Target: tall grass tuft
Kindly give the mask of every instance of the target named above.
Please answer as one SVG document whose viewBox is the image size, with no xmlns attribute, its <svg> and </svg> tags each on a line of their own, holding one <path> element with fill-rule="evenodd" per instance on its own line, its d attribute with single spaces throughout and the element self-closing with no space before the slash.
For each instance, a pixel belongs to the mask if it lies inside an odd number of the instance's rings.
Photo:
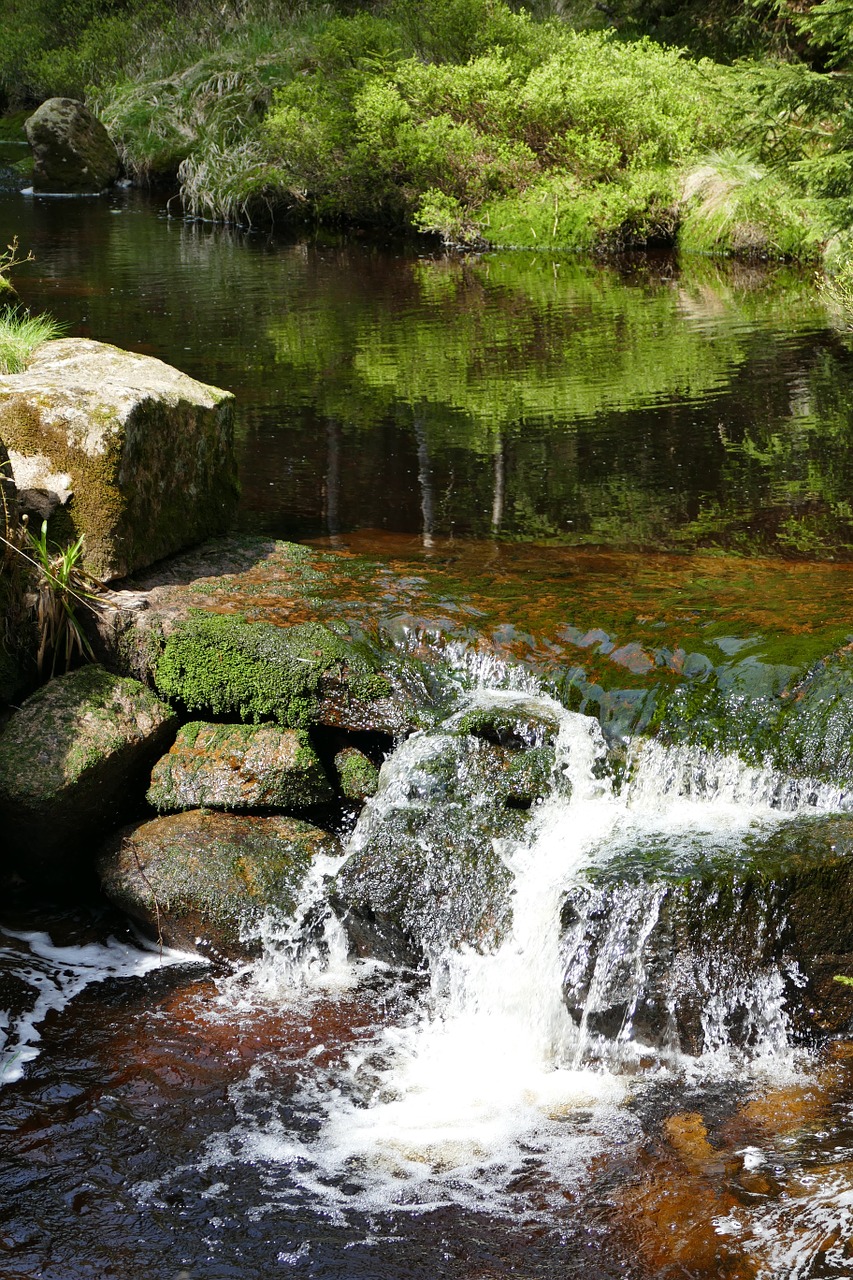
<svg viewBox="0 0 853 1280">
<path fill-rule="evenodd" d="M 34 350 L 43 343 L 61 336 L 64 331 L 63 326 L 49 315 L 30 316 L 17 312 L 7 312 L 0 315 L 0 373 L 8 374 L 22 371 L 26 366 Z"/>
</svg>

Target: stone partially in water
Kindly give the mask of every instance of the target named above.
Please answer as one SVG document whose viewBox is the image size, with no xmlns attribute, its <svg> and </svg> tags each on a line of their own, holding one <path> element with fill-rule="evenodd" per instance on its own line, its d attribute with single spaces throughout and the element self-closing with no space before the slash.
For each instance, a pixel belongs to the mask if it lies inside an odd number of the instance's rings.
<svg viewBox="0 0 853 1280">
<path fill-rule="evenodd" d="M 332 801 L 334 792 L 305 732 L 265 726 L 221 725 L 194 722 L 182 727 L 169 753 L 155 764 L 147 800 L 162 813 L 197 808 L 238 809 L 273 808 L 296 811 Z"/>
<path fill-rule="evenodd" d="M 476 733 L 470 731 L 474 721 L 456 717 L 434 732 L 419 735 L 407 741 L 381 769 L 378 793 L 363 812 L 352 843 L 354 851 L 335 879 L 334 898 L 355 951 L 393 962 L 420 963 L 424 956 L 438 957 L 445 949 L 468 945 L 487 950 L 499 944 L 510 924 L 512 875 L 501 855 L 502 841 L 522 839 L 529 823 L 529 807 L 554 785 L 554 745 L 522 749 L 523 734 L 513 739 L 513 746 L 504 746 L 482 731 L 487 718 L 476 717 Z"/>
<path fill-rule="evenodd" d="M 116 148 L 104 126 L 82 102 L 70 98 L 54 97 L 44 101 L 26 121 L 24 127 L 34 158 L 33 186 L 36 191 L 60 193 L 64 192 L 97 194 L 112 184 L 119 176 L 119 160 Z"/>
<path fill-rule="evenodd" d="M 764 1052 L 781 1050 L 789 1036 L 801 1040 L 846 1031 L 853 1020 L 853 988 L 835 982 L 836 975 L 853 975 L 853 821 L 846 817 L 804 817 L 782 824 L 774 832 L 749 836 L 738 865 L 707 863 L 693 875 L 678 869 L 667 875 L 664 856 L 657 850 L 656 866 L 607 867 L 568 891 L 563 908 L 564 997 L 569 1012 L 593 1043 L 599 1036 L 612 1045 L 622 1038 L 661 1049 L 695 1054 L 733 1046 Z"/>
<path fill-rule="evenodd" d="M 67 476 L 74 499 L 55 513 L 50 532 L 53 539 L 69 541 L 83 534 L 85 567 L 104 579 L 117 578 L 224 530 L 233 516 L 237 498 L 236 462 L 233 447 L 232 398 L 229 393 L 204 385 L 156 359 L 84 339 L 63 339 L 42 344 L 34 353 L 25 372 L 0 377 L 0 432 L 8 448 L 26 457 L 41 456 L 52 473 Z"/>
<path fill-rule="evenodd" d="M 255 721 L 271 719 L 287 728 L 321 724 L 358 731 L 392 732 L 405 726 L 405 710 L 390 697 L 390 683 L 371 654 L 317 622 L 282 628 L 270 623 L 248 623 L 241 616 L 195 612 L 179 622 L 165 641 L 162 653 L 154 664 L 154 679 L 159 692 L 182 703 L 188 710 Z"/>
<path fill-rule="evenodd" d="M 67 880 L 78 872 L 79 858 L 91 841 L 122 821 L 141 799 L 152 763 L 168 745 L 178 723 L 171 710 L 148 689 L 135 680 L 117 677 L 96 666 L 87 666 L 52 681 L 29 697 L 0 732 L 0 816 L 3 838 L 3 859 L 27 878 L 45 884 Z"/>
<path fill-rule="evenodd" d="M 283 917 L 293 915 L 299 890 L 312 860 L 319 854 L 337 854 L 341 850 L 335 838 L 316 827 L 294 818 L 223 815 L 196 810 L 161 818 L 126 829 L 111 841 L 97 861 L 105 896 L 168 946 L 238 957 L 256 950 L 247 937 L 253 923 L 270 910 Z"/>
</svg>

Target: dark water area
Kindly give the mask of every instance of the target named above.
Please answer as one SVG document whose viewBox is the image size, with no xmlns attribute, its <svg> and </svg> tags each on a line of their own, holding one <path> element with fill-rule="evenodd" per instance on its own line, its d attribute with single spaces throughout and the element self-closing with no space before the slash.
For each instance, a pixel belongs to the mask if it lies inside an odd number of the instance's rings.
<svg viewBox="0 0 853 1280">
<path fill-rule="evenodd" d="M 302 241 L 170 218 L 163 199 L 123 190 L 101 199 L 32 199 L 8 170 L 0 179 L 0 237 L 36 254 L 14 277 L 24 304 L 53 314 L 70 332 L 154 355 L 235 394 L 243 531 L 304 540 L 377 562 L 368 593 L 347 589 L 350 613 L 418 624 L 426 599 L 460 641 L 487 630 L 495 652 L 549 669 L 584 658 L 640 677 L 665 646 L 800 663 L 844 644 L 853 630 L 853 344 L 821 303 L 807 270 L 642 255 L 604 264 L 511 253 L 459 260 L 417 245 L 323 238 Z M 124 924 L 91 900 L 75 908 L 3 908 L 0 923 L 0 1032 L 21 1024 L 27 1055 L 6 1061 L 0 1100 L 0 1277 L 4 1280 L 179 1280 L 252 1280 L 261 1274 L 348 1280 L 495 1280 L 502 1278 L 808 1280 L 851 1275 L 853 1178 L 851 1043 L 840 1039 L 778 1069 L 669 1076 L 642 1062 L 618 1101 L 582 1100 L 547 1108 L 550 1128 L 511 1147 L 508 1175 L 487 1145 L 458 1164 L 454 1146 L 414 1154 L 377 1135 L 381 1177 L 364 1151 L 344 1157 L 346 1124 L 392 1100 L 396 1040 L 416 1031 L 427 1006 L 423 979 L 374 972 L 338 989 L 291 993 L 141 952 Z M 426 1168 L 445 1200 L 419 1207 L 404 1195 Z M 486 1084 L 503 1069 L 500 1052 L 482 1069 Z M 460 1149 L 471 1145 L 464 1118 L 454 1117 Z M 464 1084 L 451 1072 L 445 1091 L 452 1102 Z M 572 1157 L 555 1157 L 560 1132 Z"/>
</svg>

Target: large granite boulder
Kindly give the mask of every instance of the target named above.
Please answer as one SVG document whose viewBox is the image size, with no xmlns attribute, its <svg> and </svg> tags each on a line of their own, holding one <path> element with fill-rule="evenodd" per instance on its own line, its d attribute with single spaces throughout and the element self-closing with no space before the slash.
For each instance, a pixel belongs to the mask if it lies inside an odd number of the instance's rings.
<svg viewBox="0 0 853 1280">
<path fill-rule="evenodd" d="M 106 897 L 167 945 L 195 952 L 233 956 L 251 954 L 260 948 L 259 920 L 271 911 L 280 920 L 292 917 L 300 888 L 313 859 L 322 854 L 338 855 L 341 849 L 333 836 L 296 818 L 225 815 L 196 810 L 157 819 L 123 830 L 107 844 L 97 863 Z"/>
<path fill-rule="evenodd" d="M 118 578 L 225 529 L 234 513 L 237 495 L 231 394 L 200 383 L 156 359 L 85 339 L 63 339 L 42 344 L 35 352 L 26 371 L 0 377 L 0 432 L 9 450 L 25 457 L 39 457 L 47 472 L 66 477 L 74 498 L 56 512 L 50 533 L 58 540 L 84 535 L 85 568 L 103 579 Z"/>
<path fill-rule="evenodd" d="M 155 764 L 147 800 L 162 813 L 198 808 L 237 810 L 268 808 L 296 811 L 332 801 L 335 793 L 305 732 L 274 727 L 193 722 L 183 727 L 168 754 Z"/>
<path fill-rule="evenodd" d="M 39 192 L 95 194 L 110 186 L 119 176 L 119 160 L 116 148 L 103 125 L 81 102 L 70 98 L 54 97 L 44 102 L 27 120 L 24 127 L 34 158 L 33 188 Z"/>
<path fill-rule="evenodd" d="M 169 745 L 178 723 L 171 710 L 136 680 L 114 676 L 98 666 L 87 666 L 52 681 L 28 698 L 0 731 L 0 858 L 27 878 L 49 885 L 77 876 L 81 857 L 91 850 L 91 842 L 129 817 L 142 800 L 151 765 Z"/>
</svg>

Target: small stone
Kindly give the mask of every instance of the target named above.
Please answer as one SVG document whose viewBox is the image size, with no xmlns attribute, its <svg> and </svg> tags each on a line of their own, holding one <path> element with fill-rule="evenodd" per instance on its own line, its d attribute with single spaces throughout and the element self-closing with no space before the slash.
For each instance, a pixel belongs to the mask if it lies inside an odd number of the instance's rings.
<svg viewBox="0 0 853 1280">
<path fill-rule="evenodd" d="M 367 756 L 354 747 L 346 747 L 335 755 L 334 762 L 341 791 L 346 799 L 355 802 L 362 802 L 377 793 L 379 772 Z"/>
</svg>

